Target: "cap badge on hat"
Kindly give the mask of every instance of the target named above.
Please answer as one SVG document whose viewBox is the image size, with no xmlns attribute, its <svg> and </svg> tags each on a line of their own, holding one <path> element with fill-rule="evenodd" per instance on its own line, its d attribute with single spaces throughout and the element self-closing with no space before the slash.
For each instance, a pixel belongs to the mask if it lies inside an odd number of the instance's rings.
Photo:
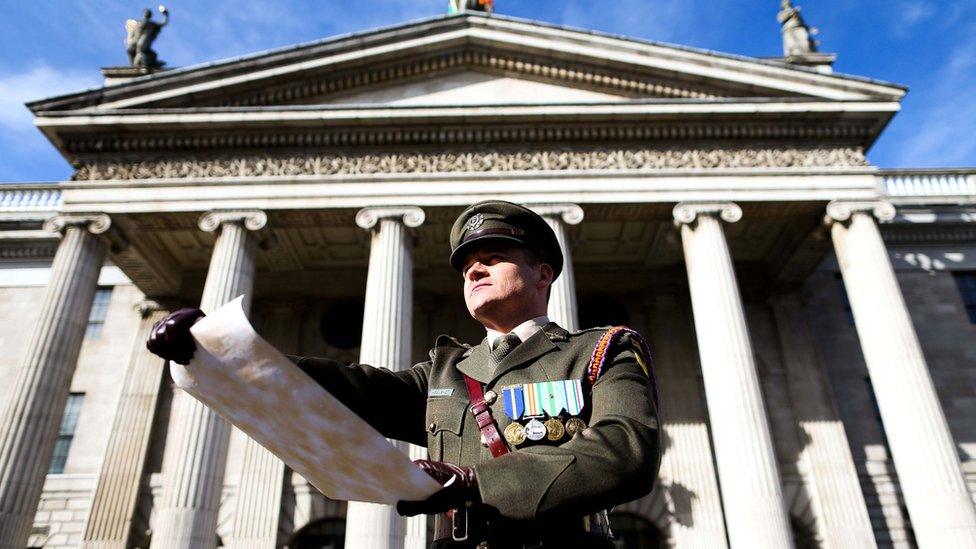
<svg viewBox="0 0 976 549">
<path fill-rule="evenodd" d="M 485 222 L 485 217 L 482 213 L 478 213 L 467 220 L 466 224 L 467 230 L 472 231 L 477 229 Z"/>
</svg>

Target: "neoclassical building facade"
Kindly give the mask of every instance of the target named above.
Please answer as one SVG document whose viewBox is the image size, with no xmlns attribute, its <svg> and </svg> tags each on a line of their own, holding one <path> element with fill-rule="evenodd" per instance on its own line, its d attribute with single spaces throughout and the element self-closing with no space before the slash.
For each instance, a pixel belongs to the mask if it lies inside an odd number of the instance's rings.
<svg viewBox="0 0 976 549">
<path fill-rule="evenodd" d="M 444 332 L 476 345 L 485 335 L 464 310 L 459 276 L 447 264 L 449 224 L 465 205 L 498 197 L 532 206 L 549 221 L 563 245 L 568 265 L 553 290 L 549 315 L 568 329 L 627 323 L 649 337 L 659 379 L 665 447 L 658 485 L 650 496 L 612 511 L 621 547 L 974 547 L 976 539 L 976 170 L 880 170 L 864 155 L 899 109 L 905 87 L 830 72 L 830 55 L 756 59 L 630 39 L 505 17 L 468 13 L 420 21 L 230 60 L 107 82 L 105 87 L 29 103 L 38 127 L 76 169 L 68 182 L 0 186 L 0 405 L 0 547 L 425 547 L 426 520 L 403 520 L 384 507 L 330 500 L 208 409 L 172 387 L 164 363 L 144 350 L 149 327 L 173 308 L 197 305 L 208 311 L 243 293 L 257 330 L 284 352 L 331 357 L 399 369 L 425 359 L 430 342 Z"/>
</svg>

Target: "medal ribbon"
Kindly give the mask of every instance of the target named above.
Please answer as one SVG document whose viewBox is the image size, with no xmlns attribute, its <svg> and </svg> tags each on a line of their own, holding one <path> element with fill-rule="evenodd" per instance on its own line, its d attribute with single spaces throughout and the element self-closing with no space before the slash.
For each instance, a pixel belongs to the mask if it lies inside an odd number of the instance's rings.
<svg viewBox="0 0 976 549">
<path fill-rule="evenodd" d="M 514 386 L 512 387 L 507 387 L 503 389 L 503 400 L 506 413 L 511 419 L 516 420 L 521 418 L 525 411 L 525 401 L 522 386 Z"/>
<path fill-rule="evenodd" d="M 552 417 L 557 416 L 564 411 L 571 415 L 579 415 L 584 405 L 582 386 L 581 380 L 562 380 L 558 381 L 534 383 L 503 388 L 503 398 L 506 414 L 513 419 L 519 419 L 525 417 L 541 416 L 547 414 Z"/>
</svg>

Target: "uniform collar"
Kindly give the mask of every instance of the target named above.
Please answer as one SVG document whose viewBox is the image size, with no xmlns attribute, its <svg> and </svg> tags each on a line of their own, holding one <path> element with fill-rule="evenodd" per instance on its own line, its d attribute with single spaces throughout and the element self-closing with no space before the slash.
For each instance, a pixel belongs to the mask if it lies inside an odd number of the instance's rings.
<svg viewBox="0 0 976 549">
<path fill-rule="evenodd" d="M 542 315 L 526 321 L 515 327 L 510 333 L 514 333 L 519 337 L 521 341 L 525 342 L 550 322 L 548 316 Z M 486 341 L 488 345 L 489 351 L 494 349 L 497 339 L 507 334 L 486 328 L 487 334 Z"/>
</svg>

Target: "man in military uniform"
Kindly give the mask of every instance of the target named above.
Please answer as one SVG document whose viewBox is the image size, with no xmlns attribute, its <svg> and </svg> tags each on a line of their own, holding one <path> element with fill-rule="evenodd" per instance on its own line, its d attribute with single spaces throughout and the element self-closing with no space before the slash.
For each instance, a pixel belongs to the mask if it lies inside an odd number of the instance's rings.
<svg viewBox="0 0 976 549">
<path fill-rule="evenodd" d="M 446 336 L 438 337 L 427 361 L 401 372 L 319 358 L 293 357 L 299 367 L 385 436 L 428 447 L 429 459 L 415 462 L 445 487 L 425 501 L 398 503 L 401 515 L 436 514 L 433 547 L 613 547 L 606 509 L 648 494 L 659 467 L 659 433 L 656 389 L 647 348 L 639 334 L 623 327 L 593 329 L 570 333 L 548 320 L 546 313 L 550 286 L 562 269 L 562 254 L 553 231 L 541 217 L 523 206 L 501 201 L 486 201 L 465 209 L 452 227 L 450 264 L 462 274 L 464 297 L 469 313 L 487 329 L 487 339 L 472 347 Z M 196 309 L 182 309 L 166 317 L 153 329 L 147 346 L 166 359 L 188 364 L 195 348 L 188 328 L 204 314 Z"/>
</svg>

